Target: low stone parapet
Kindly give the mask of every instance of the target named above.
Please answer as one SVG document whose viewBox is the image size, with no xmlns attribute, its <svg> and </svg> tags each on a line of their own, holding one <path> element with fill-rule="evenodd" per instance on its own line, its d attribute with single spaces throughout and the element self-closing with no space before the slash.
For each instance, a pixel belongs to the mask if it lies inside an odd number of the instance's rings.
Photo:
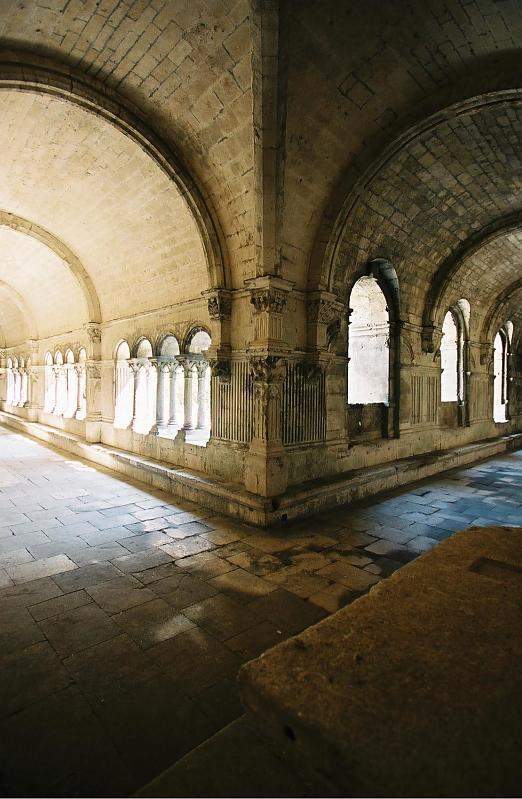
<svg viewBox="0 0 522 799">
<path fill-rule="evenodd" d="M 332 792 L 347 796 L 516 796 L 522 784 L 522 761 L 520 750 L 522 707 L 522 528 L 473 528 L 455 535 L 376 586 L 369 594 L 296 637 L 281 644 L 245 666 L 239 676 L 243 702 L 258 728 L 279 742 L 304 767 L 313 769 L 331 784 Z"/>
</svg>

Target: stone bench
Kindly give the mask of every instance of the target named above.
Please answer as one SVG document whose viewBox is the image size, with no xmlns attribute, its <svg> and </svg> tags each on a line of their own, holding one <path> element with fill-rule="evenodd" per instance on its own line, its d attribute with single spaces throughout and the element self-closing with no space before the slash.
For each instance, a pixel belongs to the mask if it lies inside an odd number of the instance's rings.
<svg viewBox="0 0 522 799">
<path fill-rule="evenodd" d="M 448 539 L 374 588 L 369 594 L 296 637 L 281 644 L 244 666 L 239 676 L 243 703 L 260 730 L 278 740 L 303 767 L 311 768 L 331 785 L 332 794 L 386 796 L 519 796 L 522 786 L 521 725 L 522 697 L 522 528 L 473 528 Z"/>
</svg>

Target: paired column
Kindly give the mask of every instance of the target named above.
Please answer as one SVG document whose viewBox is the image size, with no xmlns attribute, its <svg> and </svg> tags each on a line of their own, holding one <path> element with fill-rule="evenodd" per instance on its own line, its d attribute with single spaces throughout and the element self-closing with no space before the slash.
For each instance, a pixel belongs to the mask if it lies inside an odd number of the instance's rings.
<svg viewBox="0 0 522 799">
<path fill-rule="evenodd" d="M 197 416 L 196 429 L 206 429 L 210 425 L 209 414 L 209 365 L 205 361 L 197 363 L 198 392 L 197 397 Z"/>
<path fill-rule="evenodd" d="M 86 370 L 84 365 L 79 364 L 74 366 L 77 377 L 77 392 L 75 418 L 79 420 L 84 420 L 86 413 Z"/>
<path fill-rule="evenodd" d="M 169 364 L 165 362 L 158 361 L 154 362 L 157 374 L 156 395 L 156 413 L 155 422 L 151 431 L 154 435 L 160 435 L 167 427 L 169 423 L 169 404 L 167 400 L 167 393 L 169 386 Z"/>
<path fill-rule="evenodd" d="M 180 366 L 175 362 L 171 362 L 169 365 L 169 397 L 168 420 L 168 427 L 172 429 L 180 427 L 177 409 L 177 392 L 178 382 L 180 375 Z"/>
<path fill-rule="evenodd" d="M 183 430 L 191 430 L 195 427 L 193 415 L 193 391 L 194 365 L 191 360 L 186 360 L 183 365 L 184 373 L 184 419 Z"/>
</svg>

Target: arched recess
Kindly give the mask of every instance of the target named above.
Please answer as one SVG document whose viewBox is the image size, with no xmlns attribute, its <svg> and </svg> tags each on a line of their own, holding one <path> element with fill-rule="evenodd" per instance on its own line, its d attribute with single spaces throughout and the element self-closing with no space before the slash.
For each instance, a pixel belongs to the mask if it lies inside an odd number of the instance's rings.
<svg viewBox="0 0 522 799">
<path fill-rule="evenodd" d="M 210 288 L 229 288 L 230 277 L 224 237 L 215 212 L 204 198 L 200 188 L 182 163 L 180 157 L 158 137 L 137 110 L 107 86 L 73 68 L 38 57 L 38 63 L 32 63 L 28 53 L 8 50 L 0 54 L 0 90 L 12 90 L 50 95 L 63 99 L 106 120 L 139 146 L 175 184 L 188 207 L 198 229 L 206 256 Z"/>
<path fill-rule="evenodd" d="M 31 339 L 38 339 L 38 327 L 35 319 L 22 295 L 14 288 L 4 281 L 0 279 L 0 292 L 5 293 L 12 302 L 22 316 L 27 332 L 27 337 Z"/>
<path fill-rule="evenodd" d="M 335 275 L 342 273 L 346 263 L 354 263 L 350 248 L 350 237 L 354 231 L 378 229 L 379 213 L 375 212 L 375 217 L 369 224 L 361 220 L 361 210 L 364 198 L 369 194 L 370 187 L 398 160 L 406 156 L 426 136 L 449 123 L 453 124 L 462 117 L 472 117 L 480 112 L 501 114 L 502 109 L 522 100 L 522 89 L 511 88 L 482 95 L 478 95 L 446 107 L 406 130 L 387 146 L 377 158 L 361 172 L 355 172 L 344 182 L 345 190 L 343 201 L 339 202 L 335 214 L 330 209 L 325 216 L 316 236 L 310 263 L 308 285 L 309 290 L 322 289 L 335 291 Z M 407 218 L 407 213 L 391 206 L 389 214 L 398 213 Z M 370 236 L 366 257 L 371 256 L 372 240 Z M 380 195 L 376 192 L 373 202 L 378 204 Z M 398 264 L 395 264 L 402 282 L 403 276 Z M 408 234 L 404 227 L 401 232 L 407 241 Z M 395 255 L 385 254 L 396 262 Z M 432 227 L 437 233 L 437 224 Z"/>
<path fill-rule="evenodd" d="M 35 239 L 50 248 L 68 267 L 81 288 L 85 298 L 89 314 L 89 322 L 100 323 L 101 317 L 100 302 L 94 285 L 83 265 L 72 250 L 47 230 L 28 220 L 4 210 L 0 210 L 0 227 L 6 227 L 25 234 Z"/>
<path fill-rule="evenodd" d="M 439 267 L 430 285 L 426 298 L 422 321 L 427 333 L 441 323 L 441 313 L 444 306 L 444 299 L 453 279 L 464 261 L 471 257 L 489 244 L 511 232 L 522 229 L 522 211 L 518 211 L 495 220 L 471 236 L 456 249 Z M 423 339 L 424 345 L 430 339 L 427 334 Z"/>
<path fill-rule="evenodd" d="M 350 300 L 350 315 L 352 311 L 351 302 L 353 290 L 362 278 L 373 278 L 385 301 L 386 305 L 385 311 L 387 316 L 387 352 L 388 362 L 387 366 L 388 390 L 386 418 L 383 422 L 383 433 L 389 437 L 399 437 L 400 431 L 400 351 L 401 347 L 400 336 L 402 324 L 400 315 L 401 311 L 399 283 L 395 268 L 387 259 L 374 259 L 361 269 L 351 278 L 348 288 Z M 350 323 L 348 327 L 348 337 L 350 334 Z"/>
</svg>

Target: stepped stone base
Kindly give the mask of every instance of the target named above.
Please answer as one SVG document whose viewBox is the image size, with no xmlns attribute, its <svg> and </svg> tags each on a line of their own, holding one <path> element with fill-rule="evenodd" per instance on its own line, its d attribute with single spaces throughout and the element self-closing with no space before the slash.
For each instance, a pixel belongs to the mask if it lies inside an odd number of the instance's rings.
<svg viewBox="0 0 522 799">
<path fill-rule="evenodd" d="M 283 524 L 288 521 L 340 505 L 370 497 L 378 493 L 417 481 L 444 471 L 522 447 L 522 433 L 507 435 L 447 450 L 406 458 L 382 465 L 359 469 L 343 474 L 290 487 L 284 494 L 272 499 L 263 498 L 245 490 L 241 485 L 218 480 L 203 473 L 180 468 L 99 443 L 91 443 L 81 436 L 39 423 L 26 420 L 5 411 L 0 411 L 0 423 L 32 436 L 56 447 L 186 500 L 193 501 L 221 513 L 261 527 Z"/>
</svg>

